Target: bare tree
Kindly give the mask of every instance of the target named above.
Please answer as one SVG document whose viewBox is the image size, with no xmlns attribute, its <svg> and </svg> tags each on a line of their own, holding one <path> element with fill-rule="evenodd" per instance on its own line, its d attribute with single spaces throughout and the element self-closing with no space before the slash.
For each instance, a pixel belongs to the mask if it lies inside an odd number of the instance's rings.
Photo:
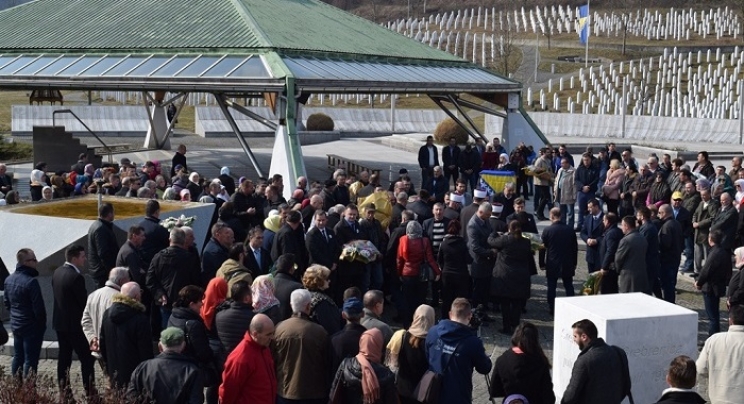
<svg viewBox="0 0 744 404">
<path fill-rule="evenodd" d="M 495 42 L 491 45 L 495 47 L 494 59 L 491 63 L 487 63 L 488 67 L 505 76 L 509 76 L 510 73 L 514 73 L 517 69 L 519 64 L 518 56 L 521 51 L 518 42 L 517 34 L 512 22 L 508 19 L 501 25 L 497 26 L 493 37 Z"/>
</svg>

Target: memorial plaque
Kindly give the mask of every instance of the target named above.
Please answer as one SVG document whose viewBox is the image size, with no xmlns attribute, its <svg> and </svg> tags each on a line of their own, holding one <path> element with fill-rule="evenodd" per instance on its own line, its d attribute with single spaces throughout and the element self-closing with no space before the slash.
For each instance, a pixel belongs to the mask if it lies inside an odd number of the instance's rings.
<svg viewBox="0 0 744 404">
<path fill-rule="evenodd" d="M 667 368 L 672 359 L 679 355 L 685 355 L 697 359 L 698 314 L 693 311 L 641 293 L 624 294 L 566 297 L 556 299 L 554 330 L 553 383 L 556 396 L 559 402 L 569 383 L 574 363 L 580 352 L 578 347 L 573 341 L 572 324 L 582 319 L 590 319 L 597 327 L 599 336 L 609 344 L 618 346 L 624 349 L 628 357 L 634 400 L 638 403 L 656 402 L 667 385 L 665 379 Z"/>
</svg>

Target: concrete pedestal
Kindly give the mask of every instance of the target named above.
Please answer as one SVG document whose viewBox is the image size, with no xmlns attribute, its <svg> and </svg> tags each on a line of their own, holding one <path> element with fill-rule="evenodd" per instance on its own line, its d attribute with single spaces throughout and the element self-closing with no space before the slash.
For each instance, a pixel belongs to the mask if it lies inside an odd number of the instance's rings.
<svg viewBox="0 0 744 404">
<path fill-rule="evenodd" d="M 559 401 L 570 381 L 573 365 L 580 351 L 578 347 L 573 341 L 572 323 L 584 319 L 590 319 L 597 327 L 599 336 L 609 344 L 618 346 L 624 349 L 628 357 L 634 401 L 638 403 L 655 402 L 667 386 L 665 380 L 667 368 L 672 359 L 679 355 L 685 355 L 697 359 L 697 344 L 698 316 L 696 312 L 687 309 L 641 293 L 623 294 L 569 297 L 556 299 L 554 337 L 553 378 L 555 394 Z"/>
</svg>

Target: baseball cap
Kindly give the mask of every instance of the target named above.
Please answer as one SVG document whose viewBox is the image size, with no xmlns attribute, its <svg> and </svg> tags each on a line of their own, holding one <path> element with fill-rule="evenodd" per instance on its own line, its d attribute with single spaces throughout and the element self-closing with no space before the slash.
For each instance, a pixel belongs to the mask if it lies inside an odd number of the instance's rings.
<svg viewBox="0 0 744 404">
<path fill-rule="evenodd" d="M 180 328 L 174 327 L 169 327 L 161 332 L 160 337 L 160 343 L 167 347 L 174 347 L 179 345 L 183 343 L 185 339 L 184 332 Z"/>
<path fill-rule="evenodd" d="M 679 191 L 675 191 L 672 195 L 672 200 L 682 200 L 683 198 L 683 194 Z"/>
<path fill-rule="evenodd" d="M 360 315 L 363 311 L 363 304 L 357 297 L 352 297 L 344 301 L 343 308 L 343 312 L 352 315 Z"/>
</svg>

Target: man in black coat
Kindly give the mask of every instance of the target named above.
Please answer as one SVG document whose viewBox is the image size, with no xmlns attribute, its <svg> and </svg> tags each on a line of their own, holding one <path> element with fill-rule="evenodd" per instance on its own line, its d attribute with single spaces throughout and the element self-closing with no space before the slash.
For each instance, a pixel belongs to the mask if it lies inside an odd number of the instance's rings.
<svg viewBox="0 0 744 404">
<path fill-rule="evenodd" d="M 676 299 L 676 292 L 677 272 L 681 258 L 684 243 L 682 227 L 679 222 L 674 219 L 672 207 L 666 204 L 659 207 L 658 215 L 662 222 L 659 233 L 660 268 L 659 277 L 663 299 L 671 303 L 675 303 Z"/>
<path fill-rule="evenodd" d="M 593 162 L 591 153 L 583 153 L 581 163 L 576 169 L 574 178 L 576 183 L 578 211 L 577 231 L 582 231 L 585 223 L 585 215 L 587 211 L 587 207 L 590 200 L 594 199 L 594 196 L 598 188 L 599 176 L 599 170 Z"/>
<path fill-rule="evenodd" d="M 692 213 L 683 206 L 683 200 L 684 198 L 681 192 L 677 191 L 672 194 L 672 203 L 673 217 L 680 223 L 683 234 L 683 249 L 685 257 L 685 261 L 682 267 L 680 267 L 680 271 L 685 272 L 693 272 L 693 264 L 694 260 L 693 255 L 693 245 L 692 240 L 693 236 L 692 217 Z M 689 255 L 686 247 L 688 238 L 690 240 L 689 244 L 690 248 Z"/>
<path fill-rule="evenodd" d="M 472 204 L 463 207 L 460 212 L 460 222 L 463 227 L 461 233 L 467 243 L 469 239 L 467 232 L 467 225 L 472 217 L 475 216 L 481 204 L 487 196 L 486 192 L 477 188 L 474 192 L 474 195 Z"/>
<path fill-rule="evenodd" d="M 173 177 L 176 175 L 176 168 L 180 165 L 183 170 L 187 171 L 188 169 L 186 157 L 185 155 L 187 150 L 185 145 L 182 144 L 178 146 L 177 151 L 172 159 L 171 171 L 170 176 Z"/>
<path fill-rule="evenodd" d="M 90 273 L 99 288 L 104 286 L 109 274 L 110 270 L 115 267 L 116 259 L 119 250 L 119 246 L 113 229 L 114 211 L 113 205 L 109 203 L 102 203 L 99 209 L 99 218 L 90 226 L 88 234 L 88 249 L 89 255 L 88 260 Z"/>
<path fill-rule="evenodd" d="M 695 284 L 696 289 L 701 290 L 703 293 L 705 308 L 709 321 L 708 331 L 710 335 L 720 332 L 720 298 L 726 295 L 726 287 L 732 273 L 731 257 L 729 252 L 718 245 L 723 237 L 721 231 L 715 230 L 709 233 L 708 239 L 711 249 L 699 276 Z"/>
<path fill-rule="evenodd" d="M 600 269 L 602 263 L 601 258 L 600 244 L 604 233 L 604 214 L 601 209 L 597 200 L 592 197 L 587 204 L 588 210 L 588 214 L 581 225 L 580 237 L 586 244 L 586 260 L 589 274 Z"/>
<path fill-rule="evenodd" d="M 126 267 L 129 271 L 129 278 L 133 281 L 138 283 L 142 289 L 146 284 L 146 276 L 149 265 L 145 263 L 141 251 L 141 247 L 145 238 L 145 233 L 142 227 L 135 225 L 129 228 L 127 240 L 121 247 L 117 256 L 116 267 Z"/>
<path fill-rule="evenodd" d="M 567 296 L 574 296 L 573 278 L 577 264 L 578 246 L 574 231 L 571 227 L 561 222 L 561 208 L 551 208 L 550 213 L 551 224 L 544 229 L 541 237 L 546 249 L 539 251 L 539 265 L 541 269 L 546 271 L 546 276 L 548 283 L 548 290 L 547 295 L 550 314 L 554 313 L 556 293 L 558 279 L 561 279 Z"/>
<path fill-rule="evenodd" d="M 307 255 L 307 250 L 305 247 L 303 230 L 301 224 L 301 216 L 299 212 L 295 211 L 291 211 L 287 216 L 286 223 L 279 229 L 274 238 L 271 253 L 271 258 L 275 261 L 282 255 L 290 253 L 294 255 L 299 274 L 303 274 L 308 262 Z"/>
<path fill-rule="evenodd" d="M 342 317 L 346 320 L 346 324 L 343 329 L 331 336 L 331 342 L 333 354 L 332 368 L 338 369 L 339 366 L 344 359 L 356 356 L 359 351 L 359 341 L 363 333 L 367 331 L 366 327 L 360 324 L 360 321 L 364 315 L 362 300 L 352 297 L 343 302 Z"/>
<path fill-rule="evenodd" d="M 239 186 L 238 190 L 231 196 L 231 200 L 234 204 L 235 216 L 239 218 L 245 229 L 247 230 L 253 227 L 262 225 L 264 218 L 262 207 L 263 202 L 260 197 L 255 195 L 255 188 L 253 181 L 245 179 Z"/>
<path fill-rule="evenodd" d="M 212 237 L 206 245 L 202 253 L 201 270 L 202 281 L 201 285 L 206 286 L 211 279 L 215 277 L 217 271 L 229 257 L 229 248 L 234 244 L 234 234 L 231 228 L 223 222 L 217 222 L 211 228 L 211 233 Z"/>
<path fill-rule="evenodd" d="M 394 195 L 395 199 L 395 203 L 392 207 L 392 211 L 390 221 L 390 228 L 393 229 L 397 227 L 401 222 L 401 218 L 402 212 L 406 210 L 408 202 L 409 195 L 405 192 L 401 191 Z"/>
<path fill-rule="evenodd" d="M 119 387 L 123 387 L 128 385 L 133 371 L 140 363 L 153 357 L 150 326 L 148 317 L 145 313 L 145 306 L 140 302 L 141 292 L 140 286 L 135 282 L 128 282 L 121 286 L 121 293 L 114 296 L 112 300 L 112 305 L 105 312 L 103 316 L 99 342 L 101 354 L 106 364 L 105 368 L 112 385 Z"/>
<path fill-rule="evenodd" d="M 433 175 L 433 169 L 435 166 L 439 166 L 438 148 L 434 144 L 433 136 L 427 136 L 425 145 L 420 148 L 418 154 L 418 162 L 422 175 L 422 189 L 426 183 L 427 184 L 429 180 Z"/>
<path fill-rule="evenodd" d="M 433 175 L 428 181 L 422 188 L 428 191 L 429 195 L 431 195 L 435 202 L 443 203 L 445 194 L 449 191 L 449 183 L 446 177 L 442 173 L 442 168 L 438 166 L 433 168 Z"/>
<path fill-rule="evenodd" d="M 344 212 L 344 216 L 334 229 L 338 243 L 341 247 L 354 240 L 367 240 L 369 235 L 362 229 L 358 221 L 359 214 L 356 205 L 350 203 Z M 366 264 L 356 261 L 350 262 L 341 260 L 338 265 L 339 276 L 336 292 L 336 302 L 342 301 L 341 296 L 337 294 L 342 292 L 348 288 L 354 286 L 362 288 L 364 281 L 366 268 Z"/>
<path fill-rule="evenodd" d="M 262 247 L 263 241 L 263 230 L 259 227 L 253 227 L 248 234 L 248 244 L 245 253 L 245 257 L 242 264 L 250 271 L 254 280 L 257 276 L 268 274 L 273 263 L 270 251 Z"/>
<path fill-rule="evenodd" d="M 573 338 L 581 351 L 573 367 L 570 381 L 563 395 L 561 403 L 566 404 L 600 403 L 607 404 L 620 404 L 631 390 L 631 383 L 627 355 L 621 348 L 608 345 L 603 339 L 598 337 L 597 327 L 589 320 L 584 319 L 572 324 Z"/>
<path fill-rule="evenodd" d="M 225 349 L 225 352 L 228 356 L 242 340 L 255 314 L 253 310 L 251 288 L 247 282 L 243 281 L 238 281 L 232 285 L 231 290 L 232 301 L 228 303 L 224 303 L 227 307 L 220 306 L 215 316 L 215 324 L 219 339 Z"/>
<path fill-rule="evenodd" d="M 506 217 L 505 222 L 508 226 L 510 222 L 515 220 L 519 222 L 523 233 L 532 233 L 537 234 L 538 232 L 534 216 L 526 211 L 525 206 L 525 199 L 522 197 L 517 197 L 514 201 L 514 213 Z"/>
<path fill-rule="evenodd" d="M 457 145 L 454 137 L 449 138 L 449 145 L 442 150 L 442 162 L 444 170 L 444 175 L 448 185 L 451 178 L 454 185 L 459 175 L 459 167 L 460 149 Z"/>
<path fill-rule="evenodd" d="M 706 400 L 701 397 L 694 389 L 697 383 L 697 372 L 695 360 L 683 355 L 674 358 L 670 363 L 666 377 L 666 380 L 670 388 L 665 390 L 659 400 L 656 404 L 705 404 Z"/>
<path fill-rule="evenodd" d="M 312 265 L 316 264 L 325 266 L 330 269 L 333 273 L 336 269 L 341 249 L 337 242 L 335 234 L 332 229 L 327 228 L 327 214 L 321 210 L 317 210 L 314 219 L 316 225 L 306 234 L 305 241 L 305 245 L 309 254 L 309 264 Z"/>
<path fill-rule="evenodd" d="M 739 218 L 737 210 L 733 205 L 732 197 L 727 193 L 724 192 L 720 197 L 721 207 L 719 211 L 713 219 L 711 223 L 710 231 L 720 230 L 723 235 L 723 237 L 720 243 L 720 247 L 731 252 L 734 247 L 734 243 Z"/>
<path fill-rule="evenodd" d="M 141 247 L 142 257 L 148 267 L 156 253 L 168 247 L 169 243 L 169 233 L 167 229 L 160 225 L 160 206 L 158 200 L 148 200 L 145 209 L 145 217 L 138 225 L 144 229 L 144 240 Z"/>
<path fill-rule="evenodd" d="M 498 217 L 503 221 L 505 221 L 507 217 L 514 213 L 514 202 L 516 198 L 515 185 L 511 182 L 504 184 L 504 190 L 496 195 L 493 200 L 494 202 L 494 210 Z M 496 212 L 498 204 L 501 208 L 501 212 Z"/>
<path fill-rule="evenodd" d="M 422 188 L 419 192 L 418 199 L 413 202 L 406 205 L 406 209 L 410 210 L 416 214 L 416 219 L 421 225 L 426 220 L 432 217 L 431 206 L 431 200 L 429 192 Z"/>
<path fill-rule="evenodd" d="M 81 363 L 82 381 L 87 395 L 91 397 L 96 395 L 94 375 L 94 359 L 91 353 L 89 345 L 82 328 L 81 322 L 87 299 L 85 281 L 80 269 L 85 265 L 86 255 L 84 247 L 77 245 L 72 245 L 65 250 L 66 263 L 54 271 L 52 278 L 52 286 L 54 298 L 53 326 L 57 334 L 59 346 L 59 356 L 57 366 L 57 379 L 64 399 L 71 399 L 72 395 L 69 379 L 69 374 L 72 361 L 72 354 L 74 350 Z"/>
<path fill-rule="evenodd" d="M 178 297 L 178 292 L 187 285 L 197 285 L 201 284 L 199 261 L 189 252 L 186 234 L 181 228 L 174 228 L 170 233 L 170 246 L 156 254 L 149 267 L 146 279 L 147 288 L 151 293 L 156 305 L 160 306 L 161 318 L 161 329 L 166 328 L 172 309 L 172 305 Z"/>
<path fill-rule="evenodd" d="M 489 220 L 492 210 L 490 203 L 483 203 L 471 219 L 466 226 L 468 238 L 467 244 L 470 254 L 473 259 L 470 272 L 473 279 L 473 288 L 472 295 L 473 305 L 476 307 L 487 304 L 489 300 L 489 292 L 491 285 L 492 272 L 494 265 L 495 253 L 488 243 L 488 239 L 492 232 Z"/>
<path fill-rule="evenodd" d="M 603 227 L 605 229 L 600 242 L 600 270 L 602 274 L 601 291 L 602 294 L 618 293 L 618 273 L 614 265 L 616 252 L 620 241 L 624 236 L 621 229 L 617 225 L 619 220 L 616 214 L 610 212 L 604 216 Z"/>
<path fill-rule="evenodd" d="M 295 276 L 295 259 L 294 254 L 289 253 L 281 256 L 276 260 L 276 273 L 273 280 L 275 288 L 275 297 L 279 300 L 280 306 L 280 320 L 287 320 L 292 314 L 292 309 L 290 303 L 291 294 L 294 290 L 303 288 L 303 285 L 299 282 Z"/>
<path fill-rule="evenodd" d="M 464 178 L 471 188 L 471 190 L 474 190 L 478 181 L 478 176 L 481 166 L 481 155 L 479 151 L 474 148 L 469 144 L 467 144 L 464 151 L 460 154 L 460 158 L 458 162 L 461 178 Z"/>
<path fill-rule="evenodd" d="M 657 298 L 662 298 L 659 279 L 660 264 L 659 251 L 659 230 L 651 220 L 651 212 L 647 207 L 643 206 L 637 209 L 636 215 L 637 221 L 641 224 L 638 230 L 641 235 L 645 238 L 647 243 L 646 256 L 646 267 L 648 279 L 648 286 Z"/>
</svg>

